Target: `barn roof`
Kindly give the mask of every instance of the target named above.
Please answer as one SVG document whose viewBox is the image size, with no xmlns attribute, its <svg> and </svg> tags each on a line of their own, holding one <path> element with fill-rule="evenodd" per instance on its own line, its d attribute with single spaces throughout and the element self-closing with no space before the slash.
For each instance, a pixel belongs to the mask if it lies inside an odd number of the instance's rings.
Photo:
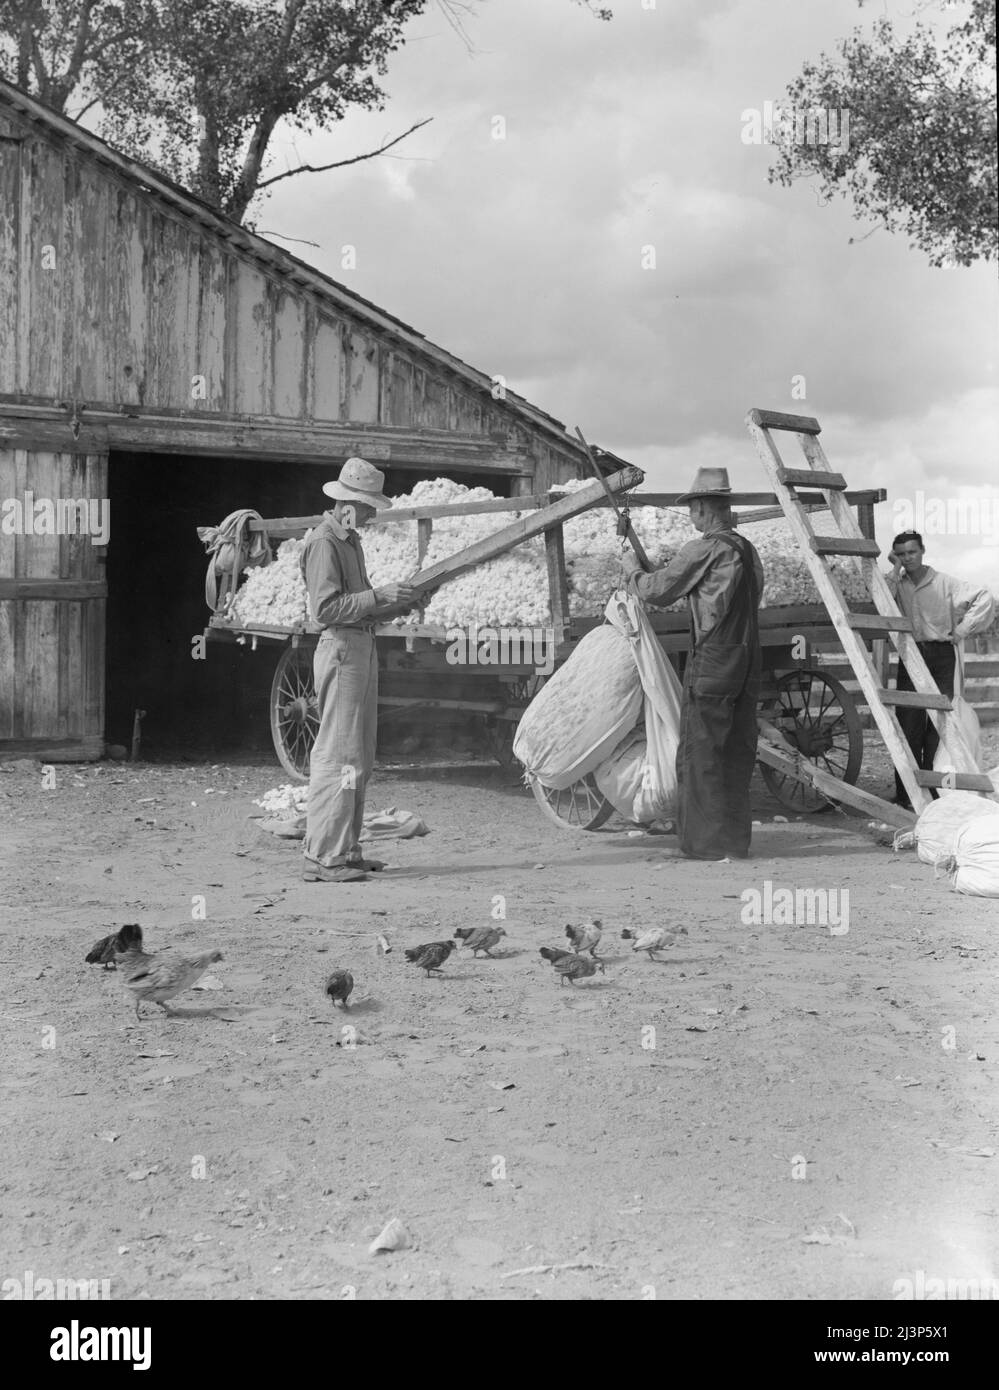
<svg viewBox="0 0 999 1390">
<path fill-rule="evenodd" d="M 422 333 L 295 256 L 250 231 L 148 165 L 126 156 L 77 122 L 59 113 L 0 77 L 0 107 L 6 106 L 33 126 L 43 127 L 48 137 L 86 153 L 99 164 L 112 169 L 143 195 L 162 201 L 185 218 L 215 233 L 234 251 L 265 266 L 269 272 L 327 301 L 331 307 L 348 313 L 483 390 L 491 391 L 492 378 L 426 338 Z M 581 446 L 560 421 L 509 390 L 504 399 L 495 403 L 556 438 L 560 445 L 582 454 Z M 622 463 L 606 451 L 600 450 L 603 464 Z"/>
</svg>

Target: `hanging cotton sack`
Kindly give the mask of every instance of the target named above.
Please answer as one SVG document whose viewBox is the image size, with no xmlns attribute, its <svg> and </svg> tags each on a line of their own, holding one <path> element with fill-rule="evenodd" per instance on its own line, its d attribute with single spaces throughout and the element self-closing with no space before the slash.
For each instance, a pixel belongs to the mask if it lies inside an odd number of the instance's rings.
<svg viewBox="0 0 999 1390">
<path fill-rule="evenodd" d="M 951 887 L 964 894 L 983 897 L 999 898 L 999 816 L 981 816 L 966 824 L 957 835 L 953 855 L 940 861 L 937 867 L 939 872 L 950 874 Z"/>
<path fill-rule="evenodd" d="M 622 815 L 639 824 L 652 825 L 674 817 L 677 803 L 676 755 L 679 739 L 682 688 L 672 666 L 664 654 L 651 623 L 638 599 L 625 590 L 614 594 L 605 611 L 608 620 L 629 640 L 644 694 L 644 733 L 631 734 L 593 774 L 600 790 Z"/>
<path fill-rule="evenodd" d="M 962 644 L 956 647 L 954 693 L 952 700 L 952 712 L 947 716 L 948 722 L 958 726 L 979 770 L 982 765 L 982 752 L 980 724 L 974 708 L 964 697 L 965 680 Z M 940 773 L 955 772 L 954 766 L 942 741 L 934 757 L 933 770 Z M 941 798 L 956 795 L 955 789 L 944 787 L 937 789 Z"/>
<path fill-rule="evenodd" d="M 524 765 L 528 777 L 556 790 L 566 789 L 600 764 L 638 721 L 642 706 L 642 685 L 629 641 L 614 627 L 606 623 L 584 635 L 564 665 L 547 681 L 525 711 L 517 727 L 513 745 L 514 756 Z"/>
<path fill-rule="evenodd" d="M 969 824 L 985 817 L 996 818 L 999 825 L 999 802 L 966 791 L 956 791 L 947 797 L 935 800 L 920 814 L 914 829 L 896 834 L 893 845 L 896 850 L 915 846 L 920 861 L 934 866 L 942 859 L 953 855 L 958 834 Z"/>
</svg>

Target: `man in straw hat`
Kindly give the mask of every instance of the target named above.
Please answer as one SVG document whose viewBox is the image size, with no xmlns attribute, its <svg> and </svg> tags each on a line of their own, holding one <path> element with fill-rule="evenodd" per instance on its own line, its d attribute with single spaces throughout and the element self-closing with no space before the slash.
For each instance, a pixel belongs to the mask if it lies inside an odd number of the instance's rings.
<svg viewBox="0 0 999 1390">
<path fill-rule="evenodd" d="M 322 491 L 336 501 L 304 545 L 300 563 L 314 620 L 324 627 L 314 656 L 314 676 L 320 723 L 311 754 L 306 833 L 304 843 L 306 881 L 363 882 L 369 873 L 385 867 L 380 861 L 362 859 L 360 844 L 367 783 L 375 763 L 378 669 L 373 624 L 413 608 L 419 595 L 410 585 L 393 583 L 374 589 L 369 581 L 358 532 L 382 509 L 392 506 L 383 492 L 384 474 L 367 461 L 356 457 L 346 460 L 338 480 L 325 483 Z"/>
<path fill-rule="evenodd" d="M 751 835 L 749 789 L 757 748 L 757 705 L 761 664 L 757 612 L 763 585 L 763 569 L 755 548 L 733 529 L 728 472 L 723 468 L 700 468 L 691 491 L 676 500 L 689 504 L 690 520 L 701 536 L 685 545 L 668 565 L 650 574 L 643 573 L 635 556 L 625 558 L 630 585 L 639 598 L 651 606 L 665 607 L 684 597 L 688 598 L 692 630 L 692 651 L 686 667 L 677 760 L 679 844 L 684 856 L 697 859 L 748 858 Z"/>
</svg>

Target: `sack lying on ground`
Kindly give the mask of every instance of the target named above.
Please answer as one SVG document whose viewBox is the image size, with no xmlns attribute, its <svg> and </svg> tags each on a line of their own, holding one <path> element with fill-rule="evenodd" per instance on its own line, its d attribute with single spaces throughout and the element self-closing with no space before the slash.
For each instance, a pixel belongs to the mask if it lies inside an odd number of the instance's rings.
<svg viewBox="0 0 999 1390">
<path fill-rule="evenodd" d="M 938 871 L 950 875 L 951 888 L 966 895 L 999 898 L 999 816 L 980 816 L 964 825 L 957 835 L 953 855 L 942 859 L 938 865 Z"/>
<path fill-rule="evenodd" d="M 424 821 L 414 813 L 390 807 L 364 816 L 361 838 L 361 842 L 379 839 L 408 839 L 430 833 Z M 257 828 L 280 838 L 302 840 L 306 832 L 306 814 L 257 819 Z"/>
<path fill-rule="evenodd" d="M 564 790 L 595 769 L 635 725 L 642 709 L 642 685 L 628 638 L 608 623 L 586 634 L 563 666 L 545 684 L 526 709 L 518 725 L 512 749 L 530 777 L 555 790 Z"/>
<path fill-rule="evenodd" d="M 629 641 L 642 686 L 644 698 L 644 732 L 631 733 L 593 773 L 600 790 L 622 815 L 640 824 L 651 825 L 670 819 L 675 813 L 677 801 L 676 757 L 679 738 L 682 688 L 672 666 L 661 649 L 651 623 L 638 599 L 622 590 L 613 596 L 605 611 L 609 620 Z"/>
<path fill-rule="evenodd" d="M 915 846 L 920 861 L 934 866 L 942 859 L 953 854 L 958 835 L 968 824 L 986 816 L 999 816 L 999 803 L 971 792 L 955 791 L 949 796 L 935 800 L 921 813 L 913 830 L 897 833 L 893 842 L 896 850 Z"/>
</svg>

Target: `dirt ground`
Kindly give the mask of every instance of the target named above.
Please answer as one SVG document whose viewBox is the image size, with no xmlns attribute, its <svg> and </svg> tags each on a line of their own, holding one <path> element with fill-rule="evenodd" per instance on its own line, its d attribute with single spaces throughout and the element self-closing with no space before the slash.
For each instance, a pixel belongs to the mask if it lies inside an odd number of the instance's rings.
<svg viewBox="0 0 999 1390">
<path fill-rule="evenodd" d="M 111 1298 L 252 1299 L 891 1299 L 895 1281 L 916 1276 L 987 1280 L 999 1274 L 996 975 L 999 903 L 958 896 L 913 856 L 878 846 L 864 823 L 831 813 L 785 823 L 757 781 L 758 828 L 750 863 L 697 864 L 677 859 L 674 839 L 631 834 L 619 821 L 592 835 L 559 831 L 514 778 L 488 767 L 379 769 L 368 806 L 414 809 L 432 829 L 428 838 L 379 846 L 391 869 L 358 886 L 303 883 L 299 843 L 270 838 L 248 821 L 254 797 L 286 779 L 269 757 L 252 763 L 61 766 L 51 790 L 31 765 L 1 773 L 4 1156 L 0 1204 L 0 1278 L 109 1279 Z M 82 962 L 98 935 L 138 920 L 152 949 L 225 951 L 213 975 L 222 988 L 190 991 L 170 1018 L 148 1004 L 140 1024 L 116 975 Z M 836 935 L 828 925 L 743 925 L 742 892 L 773 886 L 849 890 L 849 931 Z M 501 896 L 508 936 L 494 959 L 452 956 L 439 979 L 407 965 L 402 948 L 488 922 Z M 563 987 L 536 949 L 594 914 L 603 920 L 605 974 Z M 656 925 L 687 927 L 660 962 L 632 954 L 619 932 Z M 349 966 L 357 981 L 350 1014 L 334 1011 L 321 991 L 326 971 Z M 392 1217 L 409 1228 L 410 1247 L 373 1257 L 367 1244 Z M 887 790 L 885 767 L 873 756 L 869 786 Z M 196 896 L 206 898 L 206 921 L 191 917 Z M 378 954 L 376 933 L 386 934 L 394 950 Z"/>
</svg>

